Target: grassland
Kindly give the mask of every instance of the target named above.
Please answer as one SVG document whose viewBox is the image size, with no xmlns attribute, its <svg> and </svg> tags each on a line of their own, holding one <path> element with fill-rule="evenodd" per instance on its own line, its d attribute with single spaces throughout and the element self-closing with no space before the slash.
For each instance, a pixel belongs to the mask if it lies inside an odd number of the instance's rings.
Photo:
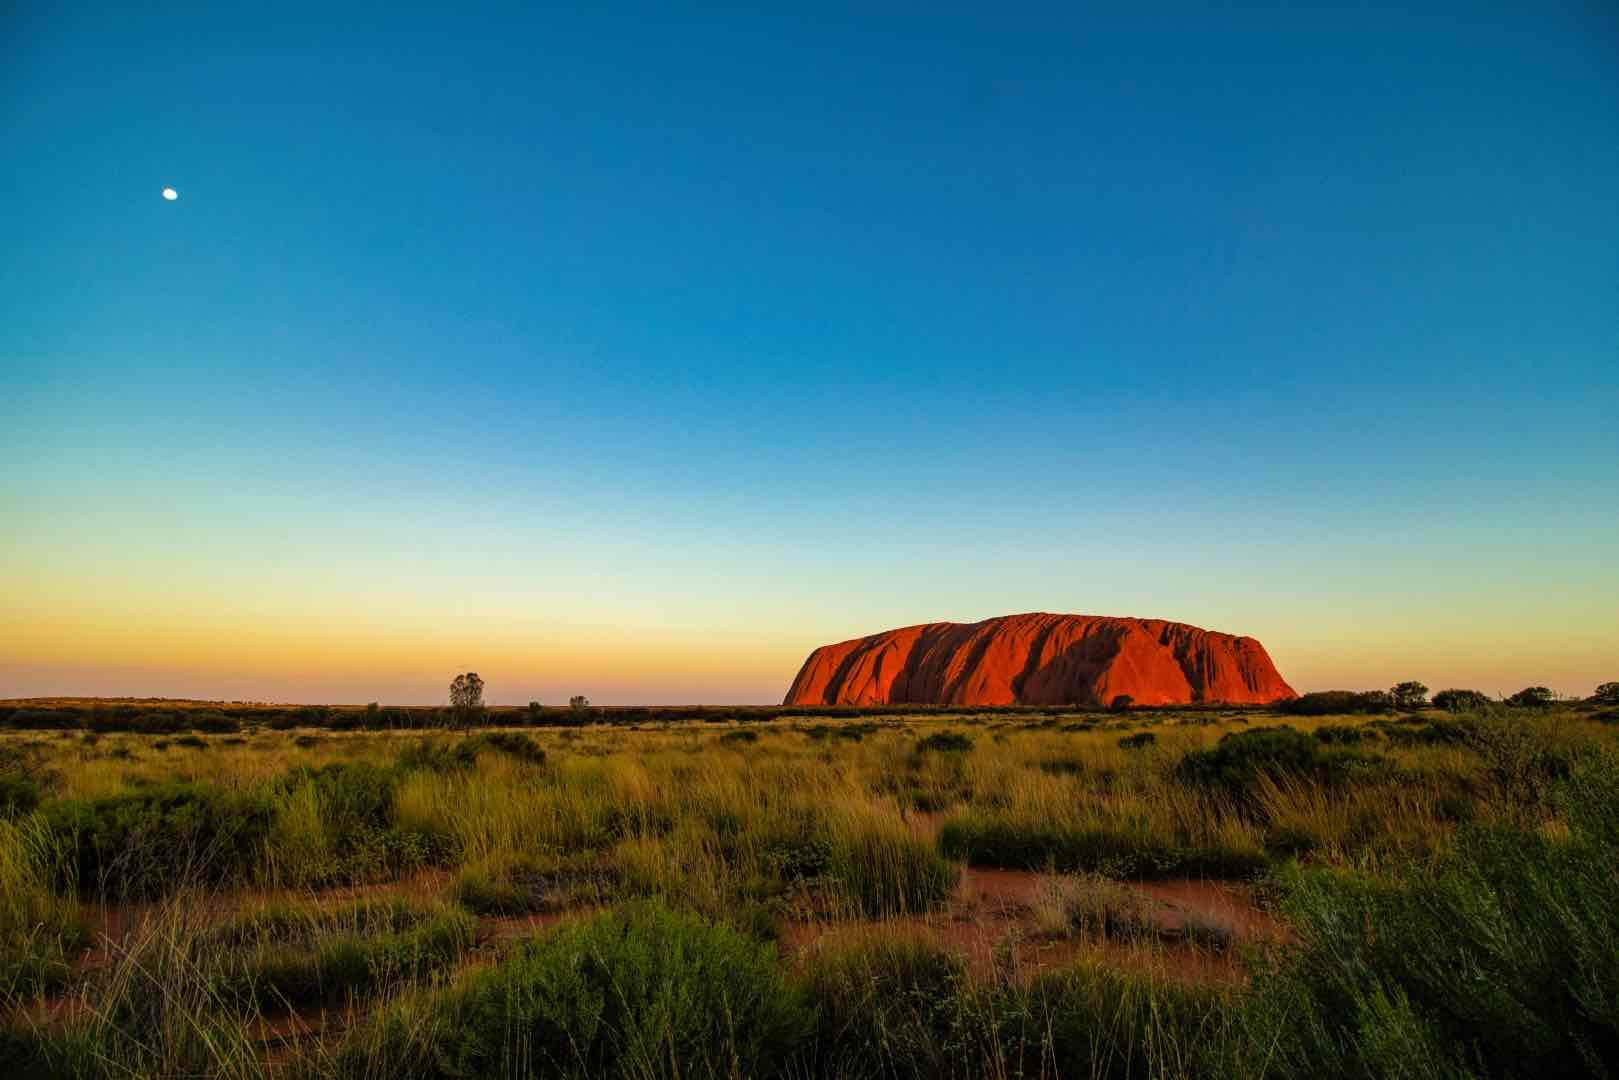
<svg viewBox="0 0 1619 1080">
<path fill-rule="evenodd" d="M 1474 713 L 1303 717 L 1223 710 L 1110 714 L 1027 711 L 844 715 L 718 709 L 698 714 L 513 710 L 470 732 L 433 732 L 434 711 L 234 709 L 178 703 L 37 703 L 16 707 L 0 750 L 0 1074 L 55 1076 L 513 1077 L 518 1076 L 735 1077 L 1606 1076 L 1619 1060 L 1619 726 L 1600 710 L 1488 708 Z"/>
</svg>

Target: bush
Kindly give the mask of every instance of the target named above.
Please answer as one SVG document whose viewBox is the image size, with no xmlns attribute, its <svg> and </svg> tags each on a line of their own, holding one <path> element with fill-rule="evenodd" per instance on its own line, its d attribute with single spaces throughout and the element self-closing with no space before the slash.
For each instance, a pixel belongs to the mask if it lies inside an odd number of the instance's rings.
<svg viewBox="0 0 1619 1080">
<path fill-rule="evenodd" d="M 1142 879 L 1179 876 L 1246 877 L 1265 869 L 1267 862 L 1264 851 L 1238 847 L 1185 845 L 1142 822 L 1081 826 L 1051 821 L 1020 821 L 972 810 L 953 817 L 940 829 L 939 846 L 947 856 L 964 860 L 971 865 L 1020 869 L 1098 872 L 1113 877 Z"/>
<path fill-rule="evenodd" d="M 1491 701 L 1488 696 L 1476 690 L 1451 688 L 1440 691 L 1434 695 L 1432 702 L 1433 706 L 1453 713 L 1477 711 L 1489 707 Z"/>
<path fill-rule="evenodd" d="M 574 857 L 552 856 L 518 856 L 503 860 L 488 860 L 461 869 L 451 886 L 451 896 L 458 904 L 479 915 L 513 915 L 599 904 L 611 897 L 616 887 L 616 873 L 598 864 L 594 856 Z"/>
<path fill-rule="evenodd" d="M 880 730 L 880 725 L 864 721 L 840 724 L 816 724 L 802 729 L 806 736 L 817 741 L 832 738 L 837 738 L 858 742 Z"/>
<path fill-rule="evenodd" d="M 304 784 L 310 785 L 318 797 L 322 822 L 335 837 L 342 837 L 363 829 L 385 829 L 393 823 L 397 775 L 394 770 L 362 762 L 329 763 L 317 768 L 301 767 L 291 770 L 279 783 L 279 791 L 286 792 Z"/>
<path fill-rule="evenodd" d="M 1027 1062 L 1022 1075 L 1036 1075 L 1036 1067 L 1048 1065 L 1053 1076 L 1129 1079 L 1139 1077 L 1200 1075 L 1197 1060 L 1201 1045 L 1218 1027 L 1227 1002 L 1218 991 L 1095 963 L 1041 974 L 1022 991 L 1013 991 L 1015 1024 L 1003 1021 L 999 1043 Z"/>
<path fill-rule="evenodd" d="M 1619 706 L 1619 682 L 1611 681 L 1597 686 L 1590 700 L 1592 704 L 1600 706 Z"/>
<path fill-rule="evenodd" d="M 814 1009 L 815 1023 L 812 1037 L 800 1051 L 790 1075 L 850 1078 L 918 1078 L 960 1074 L 964 1065 L 962 1039 L 970 1030 L 963 1007 L 970 984 L 962 957 L 934 945 L 900 936 L 890 935 L 819 952 L 806 968 L 801 982 Z"/>
<path fill-rule="evenodd" d="M 1392 687 L 1389 694 L 1393 708 L 1401 711 L 1412 712 L 1419 710 L 1427 704 L 1428 687 L 1418 681 L 1404 681 Z"/>
<path fill-rule="evenodd" d="M 22 816 L 32 812 L 41 802 L 43 795 L 39 782 L 30 776 L 0 773 L 0 820 Z"/>
<path fill-rule="evenodd" d="M 268 1008 L 342 1002 L 349 997 L 397 988 L 397 984 L 447 970 L 474 944 L 476 921 L 466 913 L 394 903 L 356 905 L 330 912 L 276 908 L 223 927 L 203 940 L 204 947 L 236 947 L 225 954 L 227 967 L 220 992 L 228 1001 Z"/>
<path fill-rule="evenodd" d="M 1225 734 L 1214 748 L 1189 752 L 1177 767 L 1177 775 L 1185 782 L 1224 789 L 1234 796 L 1252 798 L 1257 781 L 1263 775 L 1274 779 L 1286 776 L 1303 777 L 1325 785 L 1342 783 L 1359 771 L 1364 773 L 1380 763 L 1380 759 L 1351 750 L 1329 748 L 1320 741 L 1289 726 L 1284 725 Z"/>
<path fill-rule="evenodd" d="M 838 830 L 828 844 L 826 873 L 835 881 L 843 898 L 864 915 L 875 918 L 924 912 L 940 906 L 952 893 L 959 878 L 959 868 L 930 843 L 901 825 L 877 821 Z"/>
<path fill-rule="evenodd" d="M 1323 725 L 1312 732 L 1313 737 L 1323 744 L 1335 746 L 1357 745 L 1366 740 L 1376 736 L 1372 730 L 1344 725 Z"/>
<path fill-rule="evenodd" d="M 488 750 L 500 753 L 529 764 L 543 764 L 546 759 L 546 752 L 532 736 L 519 732 L 495 731 L 481 734 L 470 739 L 457 748 L 457 753 L 463 756 L 469 754 L 473 761 L 481 751 Z"/>
<path fill-rule="evenodd" d="M 547 1075 L 594 1077 L 758 1076 L 772 1074 L 810 1027 L 810 1016 L 800 995 L 786 985 L 773 949 L 722 926 L 648 901 L 562 927 L 528 942 L 494 968 L 475 974 L 461 988 L 438 995 L 431 1003 L 435 1023 L 408 1025 L 398 1011 L 379 1017 L 382 1030 L 358 1041 L 338 1064 L 355 1074 L 436 1077 Z"/>
<path fill-rule="evenodd" d="M 58 884 L 103 897 L 145 898 L 171 894 L 189 883 L 216 884 L 243 882 L 261 860 L 274 816 L 274 806 L 267 794 L 233 792 L 210 786 L 169 784 L 96 800 L 69 800 L 49 804 L 43 811 L 53 850 L 59 853 Z"/>
<path fill-rule="evenodd" d="M 1155 733 L 1148 731 L 1133 734 L 1119 739 L 1117 744 L 1121 749 L 1130 750 L 1141 749 L 1155 744 L 1157 740 Z"/>
<path fill-rule="evenodd" d="M 241 728 L 240 722 L 215 710 L 198 710 L 187 714 L 189 725 L 193 731 L 215 734 L 234 734 L 240 732 Z"/>
<path fill-rule="evenodd" d="M 1403 746 L 1463 745 L 1472 739 L 1477 728 L 1476 719 L 1468 715 L 1435 720 L 1431 723 L 1407 727 L 1391 726 L 1383 730 L 1392 744 Z"/>
<path fill-rule="evenodd" d="M 273 851 L 279 858 L 279 872 L 287 884 L 311 885 L 380 880 L 428 865 L 445 863 L 456 853 L 453 837 L 396 827 L 395 797 L 402 770 L 361 762 L 331 763 L 316 769 L 302 767 L 291 770 L 277 785 L 279 815 Z"/>
<path fill-rule="evenodd" d="M 738 730 L 724 733 L 719 737 L 718 742 L 723 745 L 741 745 L 757 743 L 759 739 L 758 733 L 750 730 Z"/>
<path fill-rule="evenodd" d="M 1178 986 L 1161 979 L 1089 965 L 1041 974 L 1029 982 L 979 982 L 970 976 L 960 955 L 925 941 L 889 936 L 824 950 L 809 963 L 801 980 L 815 1007 L 816 1028 L 786 1075 L 838 1077 L 842 1080 L 1058 1076 L 1112 1078 L 1201 1075 L 1195 1058 L 1200 1044 L 1217 1028 L 1225 999 L 1217 992 Z"/>
<path fill-rule="evenodd" d="M 528 764 L 542 764 L 546 758 L 545 750 L 530 735 L 520 732 L 492 731 L 449 742 L 439 739 L 423 739 L 409 746 L 394 760 L 398 769 L 444 772 L 473 768 L 479 754 L 486 751 L 502 753 Z"/>
<path fill-rule="evenodd" d="M 1555 696 L 1551 690 L 1543 686 L 1531 686 L 1523 689 L 1507 698 L 1506 703 L 1514 707 L 1543 709 L 1548 708 L 1555 704 Z"/>
<path fill-rule="evenodd" d="M 1286 964 L 1264 976 L 1244 1014 L 1247 1038 L 1239 1040 L 1278 1075 L 1407 1076 L 1603 1076 L 1602 1063 L 1619 1060 L 1619 897 L 1619 764 L 1609 760 L 1574 775 L 1562 788 L 1570 814 L 1570 839 L 1554 841 L 1534 830 L 1463 827 L 1453 850 L 1428 867 L 1412 867 L 1400 882 L 1376 882 L 1341 873 L 1318 873 L 1295 878 L 1286 908 L 1301 941 Z"/>
<path fill-rule="evenodd" d="M 45 766 L 42 754 L 35 747 L 0 742 L 0 820 L 22 817 L 36 809 L 43 799 L 48 785 L 52 785 L 58 778 L 56 773 Z"/>
<path fill-rule="evenodd" d="M 1310 716 L 1379 713 L 1385 713 L 1393 709 L 1393 700 L 1388 693 L 1381 691 L 1357 692 L 1340 690 L 1313 692 L 1278 703 L 1279 711 L 1293 715 Z"/>
<path fill-rule="evenodd" d="M 916 747 L 918 753 L 934 752 L 951 753 L 964 753 L 972 750 L 974 745 L 972 737 L 958 732 L 947 731 L 934 733 L 919 740 Z"/>
<path fill-rule="evenodd" d="M 1556 783 L 1567 778 L 1573 772 L 1574 762 L 1569 748 L 1558 742 L 1538 725 L 1508 714 L 1500 717 L 1481 717 L 1465 727 L 1465 742 L 1482 758 L 1484 775 L 1500 804 L 1514 820 L 1533 825 L 1549 811 L 1551 794 Z"/>
</svg>

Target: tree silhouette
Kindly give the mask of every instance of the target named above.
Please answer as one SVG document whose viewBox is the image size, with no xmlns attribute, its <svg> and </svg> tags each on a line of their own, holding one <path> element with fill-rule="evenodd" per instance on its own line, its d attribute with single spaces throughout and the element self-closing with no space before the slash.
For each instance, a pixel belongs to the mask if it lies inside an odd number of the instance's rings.
<svg viewBox="0 0 1619 1080">
<path fill-rule="evenodd" d="M 1424 707 L 1427 703 L 1428 687 L 1418 681 L 1405 681 L 1394 686 L 1390 691 L 1394 706 L 1401 711 L 1415 711 Z"/>
<path fill-rule="evenodd" d="M 482 714 L 484 706 L 483 697 L 484 682 L 475 671 L 457 675 L 450 686 L 450 704 L 453 722 L 457 727 L 464 728 L 470 727 Z"/>
</svg>

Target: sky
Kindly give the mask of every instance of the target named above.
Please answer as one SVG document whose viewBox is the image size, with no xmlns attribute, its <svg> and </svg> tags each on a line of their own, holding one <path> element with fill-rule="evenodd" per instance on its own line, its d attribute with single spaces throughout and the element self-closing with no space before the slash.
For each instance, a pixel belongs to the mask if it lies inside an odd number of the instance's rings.
<svg viewBox="0 0 1619 1080">
<path fill-rule="evenodd" d="M 1259 638 L 1296 689 L 1383 687 L 1404 678 L 1504 693 L 1535 683 L 1572 695 L 1619 676 L 1619 10 L 1606 3 L 1266 6 L 810 4 L 797 14 L 705 5 L 345 5 L 10 5 L 0 22 L 0 695 L 154 695 L 282 701 L 435 703 L 457 671 L 479 670 L 492 702 L 777 702 L 812 647 L 896 626 L 1039 610 L 1164 618 Z"/>
</svg>

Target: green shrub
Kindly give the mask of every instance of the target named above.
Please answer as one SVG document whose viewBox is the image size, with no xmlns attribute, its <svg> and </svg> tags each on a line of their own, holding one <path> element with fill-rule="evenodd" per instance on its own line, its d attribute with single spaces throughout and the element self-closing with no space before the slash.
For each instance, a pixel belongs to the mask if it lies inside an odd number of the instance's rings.
<svg viewBox="0 0 1619 1080">
<path fill-rule="evenodd" d="M 473 768 L 479 754 L 486 751 L 502 753 L 528 764 L 542 764 L 546 758 L 545 750 L 531 736 L 521 732 L 494 731 L 466 737 L 450 743 L 440 739 L 423 739 L 406 748 L 396 757 L 396 767 L 401 770 L 420 770 L 443 772 Z"/>
<path fill-rule="evenodd" d="M 465 755 L 469 750 L 473 760 L 477 754 L 486 750 L 497 752 L 529 764 L 542 764 L 546 759 L 546 752 L 533 737 L 521 732 L 493 731 L 480 734 L 464 742 L 457 752 Z"/>
<path fill-rule="evenodd" d="M 1120 738 L 1117 744 L 1121 749 L 1131 750 L 1142 749 L 1154 745 L 1157 740 L 1156 734 L 1149 731 L 1144 731 Z"/>
<path fill-rule="evenodd" d="M 1251 876 L 1267 867 L 1263 851 L 1240 848 L 1183 845 L 1143 823 L 1078 826 L 1052 821 L 1040 822 L 1014 821 L 977 810 L 959 814 L 945 823 L 939 833 L 939 847 L 948 856 L 965 860 L 971 865 L 1037 870 L 1050 867 L 1062 871 L 1087 871 L 1123 878 L 1152 878 L 1188 875 L 1230 878 Z"/>
<path fill-rule="evenodd" d="M 1357 745 L 1362 742 L 1375 737 L 1375 731 L 1369 728 L 1329 724 L 1316 728 L 1311 735 L 1321 743 L 1334 746 Z"/>
<path fill-rule="evenodd" d="M 1576 765 L 1574 751 L 1537 723 L 1532 723 L 1519 716 L 1508 713 L 1504 715 L 1475 717 L 1466 727 L 1465 741 L 1482 759 L 1484 779 L 1500 807 L 1521 824 L 1534 825 L 1550 810 L 1550 798 L 1555 784 L 1570 777 Z"/>
<path fill-rule="evenodd" d="M 743 745 L 757 743 L 759 739 L 758 733 L 750 730 L 738 730 L 722 734 L 717 741 L 723 745 Z"/>
<path fill-rule="evenodd" d="M 1223 736 L 1215 747 L 1187 753 L 1175 771 L 1183 782 L 1221 789 L 1252 804 L 1255 787 L 1260 777 L 1295 776 L 1330 785 L 1342 783 L 1358 774 L 1377 774 L 1381 759 L 1351 750 L 1327 747 L 1320 741 L 1287 725 L 1234 732 Z"/>
<path fill-rule="evenodd" d="M 344 835 L 362 828 L 383 829 L 392 824 L 397 777 L 395 770 L 361 762 L 330 763 L 316 768 L 301 767 L 291 770 L 280 782 L 280 790 L 288 791 L 303 784 L 311 785 L 320 801 L 322 820 L 334 834 Z"/>
<path fill-rule="evenodd" d="M 396 988 L 399 984 L 448 970 L 473 944 L 477 924 L 470 915 L 452 910 L 425 909 L 399 903 L 359 906 L 328 912 L 276 909 L 228 928 L 222 936 L 236 945 L 237 951 L 226 954 L 227 972 L 221 979 L 221 994 L 229 1001 L 270 1009 L 328 1003 Z"/>
<path fill-rule="evenodd" d="M 910 832 L 906 827 L 873 826 L 840 830 L 832 840 L 826 873 L 835 881 L 843 898 L 853 903 L 861 913 L 873 918 L 930 911 L 945 902 L 954 890 L 960 875 L 959 867 L 925 839 Z"/>
<path fill-rule="evenodd" d="M 1572 836 L 1560 842 L 1533 830 L 1463 827 L 1454 849 L 1429 866 L 1412 868 L 1401 881 L 1372 881 L 1337 872 L 1298 876 L 1285 907 L 1300 940 L 1284 964 L 1265 974 L 1242 1014 L 1247 1034 L 1235 1047 L 1249 1047 L 1254 1057 L 1230 1070 L 1244 1073 L 1263 1057 L 1278 1075 L 1605 1076 L 1604 1063 L 1619 1061 L 1619 851 L 1619 770 L 1612 759 L 1573 776 L 1564 786 Z"/>
<path fill-rule="evenodd" d="M 1394 705 L 1391 695 L 1383 691 L 1367 691 L 1361 692 L 1336 690 L 1312 692 L 1278 703 L 1277 708 L 1282 712 L 1294 715 L 1311 716 L 1375 713 L 1390 712 Z"/>
<path fill-rule="evenodd" d="M 234 792 L 206 785 L 168 784 L 95 800 L 69 800 L 48 804 L 43 812 L 54 850 L 59 853 L 58 884 L 103 897 L 141 898 L 167 895 L 188 884 L 221 884 L 245 881 L 261 860 L 274 816 L 274 804 L 264 792 Z"/>
<path fill-rule="evenodd" d="M 185 715 L 190 727 L 194 731 L 215 734 L 234 734 L 240 732 L 241 726 L 239 721 L 216 710 L 196 710 Z"/>
<path fill-rule="evenodd" d="M 39 782 L 31 776 L 0 773 L 0 819 L 15 818 L 32 812 L 41 802 L 43 795 Z"/>
<path fill-rule="evenodd" d="M 1507 699 L 1507 703 L 1520 709 L 1548 709 L 1557 704 L 1557 696 L 1545 687 L 1525 687 Z"/>
<path fill-rule="evenodd" d="M 837 1077 L 841 1080 L 1058 1076 L 1113 1078 L 1204 1075 L 1197 1066 L 1200 1043 L 1219 1027 L 1226 999 L 1217 992 L 1178 986 L 1164 980 L 1089 965 L 1039 975 L 1028 983 L 977 981 L 970 976 L 960 955 L 928 942 L 895 936 L 828 948 L 811 958 L 800 979 L 815 1009 L 815 1032 L 799 1051 L 787 1075 Z"/>
<path fill-rule="evenodd" d="M 947 731 L 934 733 L 919 740 L 915 748 L 918 753 L 936 752 L 947 753 L 964 753 L 972 750 L 974 745 L 972 738 L 962 733 Z"/>
<path fill-rule="evenodd" d="M 432 1022 L 413 1024 L 398 1010 L 378 1017 L 380 1029 L 361 1036 L 339 1060 L 339 1072 L 376 1075 L 380 1057 L 386 1074 L 431 1077 L 550 1075 L 573 1077 L 629 1076 L 644 1077 L 761 1076 L 773 1073 L 809 1027 L 810 1019 L 800 995 L 786 984 L 772 948 L 700 918 L 647 901 L 562 927 L 524 944 L 494 968 L 475 974 L 461 987 L 430 999 Z"/>
<path fill-rule="evenodd" d="M 60 989 L 68 980 L 75 956 L 91 943 L 91 935 L 81 919 L 78 902 L 58 894 L 54 888 L 56 858 L 50 836 L 37 816 L 0 821 L 0 1009 L 6 1001 Z"/>
<path fill-rule="evenodd" d="M 800 981 L 814 1009 L 813 1035 L 799 1051 L 789 1075 L 849 1078 L 919 1078 L 963 1073 L 963 1038 L 972 1028 L 966 1021 L 970 983 L 962 957 L 931 944 L 897 935 L 819 951 L 806 966 Z"/>
<path fill-rule="evenodd" d="M 1433 696 L 1432 703 L 1434 707 L 1453 713 L 1478 711 L 1490 707 L 1491 701 L 1488 696 L 1476 690 L 1451 688 L 1440 691 Z"/>
<path fill-rule="evenodd" d="M 1092 963 L 1042 974 L 1025 987 L 1010 989 L 1013 1008 L 1004 1010 L 999 1042 L 1009 1057 L 1023 1064 L 1022 1075 L 1037 1075 L 1047 1070 L 1054 1076 L 1128 1079 L 1140 1077 L 1206 1075 L 1200 1064 L 1205 1042 L 1222 1026 L 1228 998 L 1216 990 Z"/>
<path fill-rule="evenodd" d="M 1478 725 L 1471 716 L 1460 716 L 1453 718 L 1440 718 L 1426 724 L 1411 726 L 1391 726 L 1383 730 L 1391 744 L 1405 746 L 1465 745 L 1475 737 Z"/>
<path fill-rule="evenodd" d="M 454 858 L 456 847 L 454 837 L 396 828 L 395 801 L 401 770 L 362 762 L 343 762 L 315 768 L 300 767 L 289 771 L 277 784 L 278 806 L 285 822 L 312 797 L 319 817 L 314 836 L 306 835 L 311 828 L 306 820 L 297 822 L 304 832 L 288 827 L 292 836 L 284 841 L 298 851 L 284 870 L 290 884 L 310 885 L 381 880 L 429 865 L 442 864 Z M 279 830 L 275 839 L 283 841 L 283 833 Z"/>
<path fill-rule="evenodd" d="M 1555 704 L 1556 698 L 1551 690 L 1543 686 L 1535 686 L 1525 688 L 1507 698 L 1506 703 L 1513 707 L 1542 709 L 1549 708 Z"/>
<path fill-rule="evenodd" d="M 521 856 L 495 863 L 487 862 L 461 869 L 452 883 L 450 894 L 453 900 L 468 910 L 481 915 L 517 915 L 543 911 L 553 911 L 602 903 L 616 892 L 617 876 L 610 868 L 602 866 L 594 855 L 580 856 Z"/>
</svg>

